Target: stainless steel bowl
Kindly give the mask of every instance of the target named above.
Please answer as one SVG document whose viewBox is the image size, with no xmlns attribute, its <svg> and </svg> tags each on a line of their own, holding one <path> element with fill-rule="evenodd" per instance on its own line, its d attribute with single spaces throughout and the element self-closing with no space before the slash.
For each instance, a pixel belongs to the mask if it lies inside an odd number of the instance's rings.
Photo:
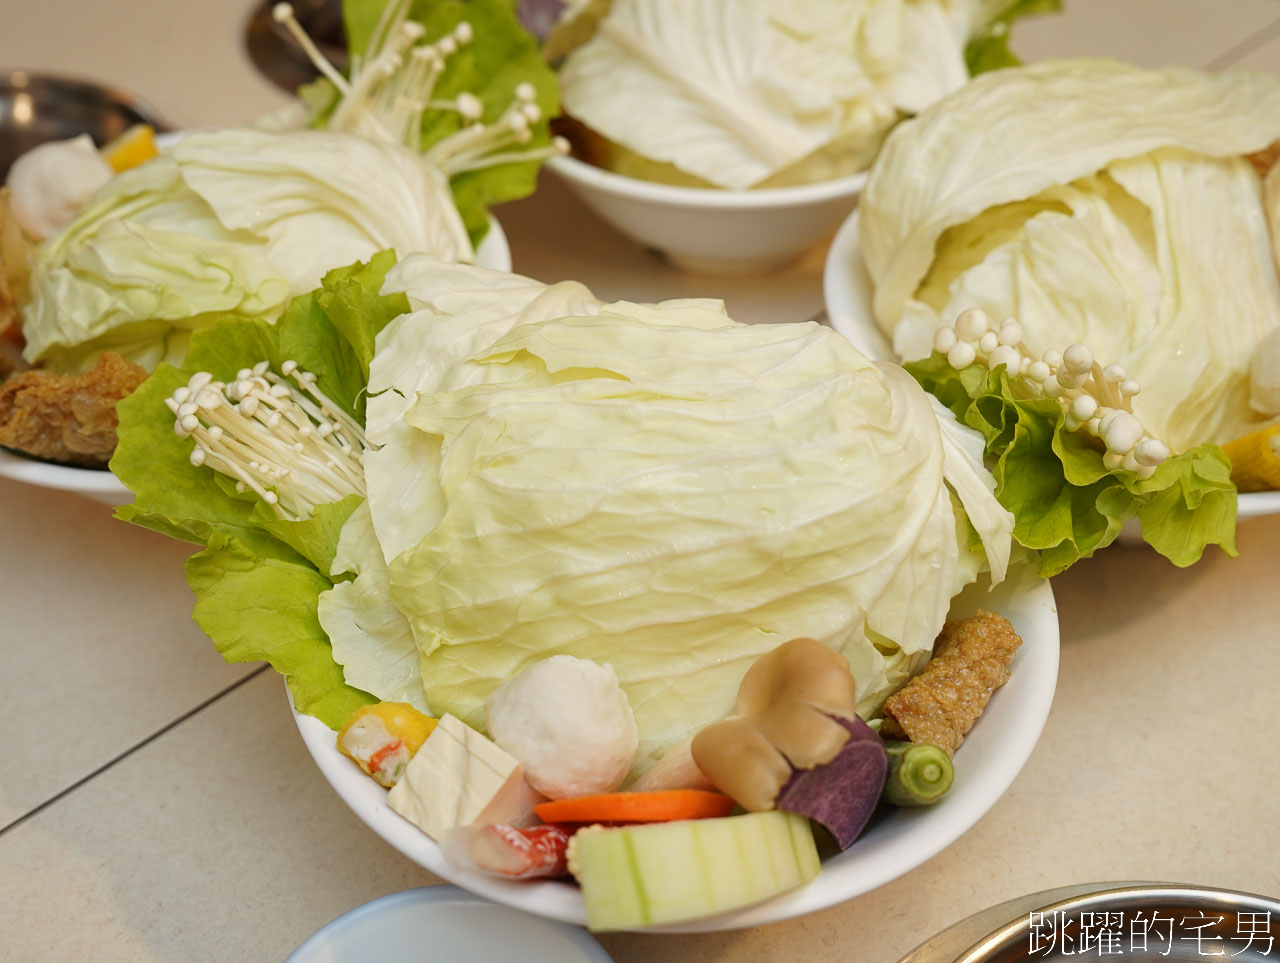
<svg viewBox="0 0 1280 963">
<path fill-rule="evenodd" d="M 956 923 L 907 954 L 899 963 L 1006 963 L 1010 961 L 1124 958 L 1173 961 L 1200 961 L 1214 957 L 1247 963 L 1280 962 L 1280 900 L 1254 894 L 1182 884 L 1130 882 L 1084 884 L 1040 892 L 999 904 Z"/>
<path fill-rule="evenodd" d="M 5 178 L 14 159 L 44 142 L 70 138 L 86 132 L 100 146 L 123 132 L 133 124 L 148 123 L 159 131 L 170 129 L 154 110 L 131 95 L 117 89 L 92 82 L 19 70 L 0 73 L 0 182 Z"/>
</svg>

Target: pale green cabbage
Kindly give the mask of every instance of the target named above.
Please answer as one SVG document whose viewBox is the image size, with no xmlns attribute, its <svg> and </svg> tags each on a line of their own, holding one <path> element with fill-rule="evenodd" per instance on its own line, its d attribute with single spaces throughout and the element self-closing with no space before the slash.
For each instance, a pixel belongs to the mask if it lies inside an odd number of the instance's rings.
<svg viewBox="0 0 1280 963">
<path fill-rule="evenodd" d="M 980 306 L 994 318 L 1017 317 L 1034 354 L 1084 342 L 1103 363 L 1118 362 L 1143 386 L 1132 407 L 1149 431 L 1178 451 L 1239 436 L 1257 425 L 1259 414 L 1250 405 L 1249 365 L 1256 346 L 1280 325 L 1280 288 L 1259 178 L 1243 156 L 1280 138 L 1280 79 L 1247 73 L 1216 75 L 1178 69 L 1151 71 L 1105 61 L 1060 61 L 983 76 L 894 132 L 874 167 L 861 203 L 861 247 L 875 288 L 874 315 L 904 360 L 928 356 L 934 331 L 967 307 Z"/>
<path fill-rule="evenodd" d="M 570 281 L 549 286 L 509 273 L 438 262 L 426 257 L 405 259 L 389 273 L 384 291 L 405 293 L 416 310 L 393 321 L 378 338 L 378 350 L 371 365 L 365 433 L 374 447 L 366 456 L 366 482 L 378 535 L 387 561 L 416 544 L 434 526 L 441 510 L 434 479 L 417 471 L 435 455 L 436 441 L 404 423 L 404 415 L 420 392 L 437 390 L 445 374 L 469 355 L 488 346 L 516 325 L 571 314 L 594 314 L 602 304 L 583 285 Z"/>
<path fill-rule="evenodd" d="M 386 565 L 374 531 L 368 500 L 359 505 L 342 528 L 331 572 L 334 576 L 352 574 L 356 578 L 339 582 L 320 596 L 317 607 L 319 620 L 331 642 L 333 660 L 341 665 L 345 684 L 367 692 L 376 693 L 383 701 L 406 702 L 425 712 L 429 711 L 419 665 L 419 651 L 407 619 L 391 601 Z"/>
<path fill-rule="evenodd" d="M 154 160 L 114 178 L 91 198 L 76 220 L 40 248 L 31 275 L 31 302 L 23 312 L 27 359 L 61 367 L 77 367 L 101 350 L 114 349 L 150 368 L 162 360 L 180 360 L 192 332 L 225 315 L 272 319 L 293 296 L 315 288 L 326 271 L 390 248 L 402 254 L 423 250 L 443 258 L 471 260 L 472 249 L 443 173 L 406 148 L 334 131 L 296 131 L 280 133 L 232 129 L 189 134 Z"/>
<path fill-rule="evenodd" d="M 650 306 L 596 301 L 578 285 L 553 285 L 411 258 L 388 278 L 387 289 L 405 290 L 419 310 L 392 323 L 380 334 L 371 383 L 368 432 L 379 449 L 366 458 L 370 516 L 388 564 L 390 601 L 403 614 L 421 653 L 421 672 L 430 706 L 482 727 L 484 700 L 493 689 L 528 665 L 556 653 L 612 664 L 636 713 L 642 739 L 638 770 L 671 745 L 730 711 L 741 676 L 754 658 L 790 637 L 811 635 L 848 656 L 859 685 L 860 711 L 869 714 L 927 658 L 954 594 L 985 566 L 999 582 L 1008 563 L 1012 517 L 995 502 L 991 477 L 980 464 L 981 446 L 897 367 L 872 364 L 831 330 L 815 324 L 743 325 L 731 321 L 717 301 L 679 301 Z M 370 621 L 354 610 L 324 623 L 340 660 L 353 649 L 341 635 Z M 365 600 L 380 612 L 386 599 L 378 589 Z M 469 290 L 445 282 L 471 276 Z"/>
<path fill-rule="evenodd" d="M 736 190 L 755 186 L 784 173 L 787 183 L 822 179 L 863 170 L 887 130 L 905 114 L 917 111 L 967 82 L 964 46 L 984 5 L 974 0 L 614 0 L 589 39 L 568 56 L 561 71 L 562 102 L 566 112 L 612 142 L 650 162 L 669 164 L 712 185 Z M 814 170 L 796 168 L 811 158 Z"/>
</svg>

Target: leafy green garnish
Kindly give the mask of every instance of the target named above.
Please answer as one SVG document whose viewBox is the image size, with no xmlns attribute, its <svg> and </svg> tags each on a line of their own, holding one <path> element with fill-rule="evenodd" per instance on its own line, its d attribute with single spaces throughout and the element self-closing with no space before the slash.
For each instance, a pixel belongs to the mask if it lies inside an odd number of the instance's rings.
<svg viewBox="0 0 1280 963">
<path fill-rule="evenodd" d="M 294 299 L 276 324 L 229 318 L 194 334 L 182 369 L 163 364 L 131 395 L 117 406 L 121 426 L 111 469 L 135 495 L 134 503 L 117 508 L 117 518 L 205 547 L 186 562 L 187 580 L 197 598 L 193 615 L 228 662 L 265 660 L 286 677 L 296 707 L 337 728 L 359 706 L 374 698 L 346 684 L 317 618 L 318 595 L 334 584 L 328 573 L 342 525 L 361 500 L 356 494 L 318 509 L 311 518 L 298 521 L 281 520 L 255 495 L 238 493 L 229 477 L 190 463 L 191 442 L 174 434 L 172 414 L 164 402 L 197 371 L 209 371 L 218 380 L 233 380 L 237 371 L 265 360 L 276 370 L 290 358 L 315 375 L 322 392 L 363 422 L 364 396 L 375 336 L 390 320 L 410 309 L 404 294 L 379 294 L 395 254 L 383 251 L 368 262 L 328 272 L 320 289 Z"/>
<path fill-rule="evenodd" d="M 1014 537 L 1022 546 L 1040 551 L 1040 575 L 1058 574 L 1080 559 L 1113 542 L 1127 519 L 1137 518 L 1145 541 L 1179 567 L 1197 562 L 1207 545 L 1216 544 L 1233 557 L 1237 492 L 1230 480 L 1230 461 L 1219 447 L 1206 444 L 1168 459 L 1145 481 L 1125 469 L 1108 469 L 1089 438 L 1067 430 L 1061 405 L 1051 399 L 1018 397 L 1003 366 L 991 371 L 977 363 L 957 371 L 936 351 L 929 358 L 905 365 L 918 382 L 951 410 L 961 422 L 980 432 L 985 441 L 985 455 L 996 481 L 996 497 L 1015 517 Z"/>
<path fill-rule="evenodd" d="M 1005 67 L 1018 66 L 1021 62 L 1008 46 L 1012 23 L 1023 17 L 1041 15 L 1060 12 L 1062 8 L 1061 0 L 1004 0 L 995 4 L 997 11 L 971 36 L 965 51 L 966 65 L 971 76 Z"/>
</svg>

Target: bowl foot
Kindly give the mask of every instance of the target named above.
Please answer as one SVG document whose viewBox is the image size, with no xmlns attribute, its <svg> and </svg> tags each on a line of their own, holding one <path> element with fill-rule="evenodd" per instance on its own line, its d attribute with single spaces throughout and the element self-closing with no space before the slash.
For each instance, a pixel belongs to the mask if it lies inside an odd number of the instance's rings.
<svg viewBox="0 0 1280 963">
<path fill-rule="evenodd" d="M 685 273 L 720 276 L 741 276 L 766 273 L 782 270 L 800 259 L 806 251 L 760 257 L 724 258 L 683 255 L 673 252 L 651 249 L 673 267 Z"/>
</svg>

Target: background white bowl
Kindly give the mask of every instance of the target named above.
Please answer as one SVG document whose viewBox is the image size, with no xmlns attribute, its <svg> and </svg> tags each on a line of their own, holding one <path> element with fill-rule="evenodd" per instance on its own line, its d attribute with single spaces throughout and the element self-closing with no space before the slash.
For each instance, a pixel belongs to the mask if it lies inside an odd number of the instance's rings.
<svg viewBox="0 0 1280 963">
<path fill-rule="evenodd" d="M 295 949 L 284 963 L 351 963 L 368 960 L 380 963 L 488 963 L 505 960 L 519 960 L 523 963 L 610 963 L 610 957 L 595 940 L 579 928 L 543 920 L 481 899 L 452 886 L 429 886 L 388 894 L 354 909 L 333 920 Z"/>
<path fill-rule="evenodd" d="M 985 581 L 971 586 L 953 601 L 952 616 L 968 615 L 981 606 L 1008 617 L 1024 640 L 1013 662 L 1011 680 L 994 694 L 984 715 L 955 755 L 956 780 L 947 796 L 933 807 L 892 810 L 876 821 L 851 848 L 827 860 L 817 878 L 806 885 L 768 901 L 736 912 L 653 929 L 668 932 L 697 932 L 743 928 L 803 915 L 858 896 L 897 878 L 938 853 L 976 823 L 1011 784 L 1033 750 L 1050 708 L 1056 684 L 1059 653 L 1059 625 L 1051 585 L 1025 566 L 1010 573 L 1010 579 L 988 594 Z M 326 779 L 355 814 L 395 849 L 440 877 L 491 900 L 543 917 L 583 925 L 586 919 L 580 891 L 573 885 L 557 881 L 523 882 L 505 881 L 456 868 L 446 860 L 437 844 L 387 806 L 387 793 L 336 749 L 335 733 L 318 720 L 295 712 L 295 720 L 309 751 Z"/>
<path fill-rule="evenodd" d="M 676 267 L 689 272 L 728 275 L 752 273 L 778 268 L 802 255 L 812 245 L 828 236 L 855 205 L 866 178 L 865 172 L 809 185 L 740 191 L 675 186 L 619 175 L 568 156 L 549 159 L 546 166 L 563 179 L 584 203 L 623 234 L 659 252 Z"/>
<path fill-rule="evenodd" d="M 858 211 L 854 211 L 839 229 L 828 252 L 823 274 L 824 299 L 830 325 L 867 356 L 876 360 L 898 360 L 887 337 L 875 322 L 872 308 L 874 287 L 866 270 L 860 247 Z M 1256 492 L 1238 494 L 1237 521 L 1243 521 L 1255 517 L 1280 513 L 1280 492 Z M 1122 532 L 1122 540 L 1135 542 L 1141 538 L 1136 528 L 1129 527 L 1127 536 Z"/>
<path fill-rule="evenodd" d="M 50 489 L 68 491 L 114 506 L 129 503 L 134 496 L 109 470 L 75 467 L 37 460 L 0 447 L 0 477 Z M 510 248 L 506 236 L 497 220 L 490 216 L 490 228 L 476 251 L 476 262 L 479 266 L 509 272 L 512 265 Z"/>
</svg>

